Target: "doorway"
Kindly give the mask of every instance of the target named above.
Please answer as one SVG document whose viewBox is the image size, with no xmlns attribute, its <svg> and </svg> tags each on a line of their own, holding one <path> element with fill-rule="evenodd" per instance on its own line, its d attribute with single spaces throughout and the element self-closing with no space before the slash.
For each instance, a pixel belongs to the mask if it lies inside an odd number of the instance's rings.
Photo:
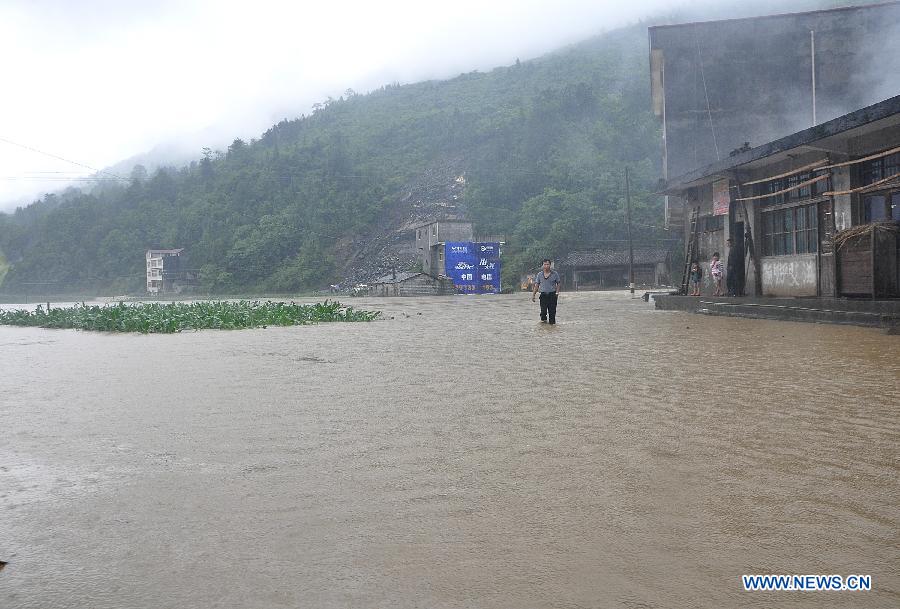
<svg viewBox="0 0 900 609">
<path fill-rule="evenodd" d="M 734 285 L 735 295 L 739 296 L 743 296 L 745 292 L 746 269 L 745 262 L 746 258 L 745 253 L 745 249 L 744 222 L 733 222 L 730 238 L 734 241 L 734 251 L 740 256 L 740 263 L 735 267 L 736 273 L 734 280 Z"/>
</svg>

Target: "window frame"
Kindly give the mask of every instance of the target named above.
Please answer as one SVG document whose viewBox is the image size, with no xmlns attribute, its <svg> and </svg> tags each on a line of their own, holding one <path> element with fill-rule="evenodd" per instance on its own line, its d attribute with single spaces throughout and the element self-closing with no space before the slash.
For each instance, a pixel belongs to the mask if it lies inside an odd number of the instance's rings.
<svg viewBox="0 0 900 609">
<path fill-rule="evenodd" d="M 762 211 L 760 220 L 763 248 L 763 255 L 768 257 L 818 254 L 819 249 L 818 220 L 818 209 L 819 201 L 805 204 Z"/>
<path fill-rule="evenodd" d="M 870 192 L 860 193 L 854 196 L 851 209 L 851 217 L 855 226 L 874 222 L 891 221 L 900 221 L 900 185 L 892 184 Z M 886 156 L 860 163 L 853 175 L 856 187 L 863 187 L 882 179 L 900 174 L 900 151 Z M 882 206 L 881 213 L 876 214 L 873 205 L 875 199 L 880 197 Z"/>
<path fill-rule="evenodd" d="M 825 179 L 792 191 L 766 197 L 766 195 L 784 190 L 823 175 L 821 168 L 763 182 L 753 185 L 752 195 L 765 197 L 759 200 L 758 206 L 763 209 L 784 205 L 791 205 L 821 198 L 822 194 L 831 190 L 831 178 Z"/>
</svg>

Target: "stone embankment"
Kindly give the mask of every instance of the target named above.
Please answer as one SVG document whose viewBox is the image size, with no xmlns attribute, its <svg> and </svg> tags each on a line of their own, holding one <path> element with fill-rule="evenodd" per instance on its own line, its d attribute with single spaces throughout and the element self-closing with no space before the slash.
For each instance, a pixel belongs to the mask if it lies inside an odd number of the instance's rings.
<svg viewBox="0 0 900 609">
<path fill-rule="evenodd" d="M 821 298 L 715 297 L 709 296 L 654 295 L 655 307 L 660 310 L 673 310 L 704 314 L 795 321 L 842 324 L 884 328 L 894 334 L 900 326 L 900 300 L 876 300 Z"/>
</svg>

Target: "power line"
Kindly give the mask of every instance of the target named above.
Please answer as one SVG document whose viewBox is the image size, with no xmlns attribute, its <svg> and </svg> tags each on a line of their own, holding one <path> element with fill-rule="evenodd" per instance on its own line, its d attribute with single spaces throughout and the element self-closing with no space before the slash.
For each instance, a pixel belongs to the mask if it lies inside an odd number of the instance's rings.
<svg viewBox="0 0 900 609">
<path fill-rule="evenodd" d="M 101 170 L 80 162 L 76 161 L 23 144 L 8 139 L 0 136 L 0 141 L 59 160 L 89 169 L 94 172 L 106 174 L 113 177 L 107 179 L 130 181 L 130 178 L 123 177 L 106 170 Z M 547 170 L 534 170 L 506 167 L 501 170 L 505 173 L 511 173 L 545 177 L 552 168 L 548 167 Z M 323 177 L 343 179 L 375 179 L 383 176 L 368 174 L 345 174 L 329 173 Z M 280 180 L 291 180 L 301 175 L 277 175 L 270 177 Z M 36 174 L 63 174 L 75 172 L 50 171 L 35 171 L 27 173 Z M 71 179 L 92 180 L 97 180 L 102 178 L 86 176 L 79 176 Z M 494 180 L 480 176 L 478 181 L 499 183 L 502 180 Z M 29 176 L 2 179 L 45 179 Z"/>
<path fill-rule="evenodd" d="M 721 159 L 718 145 L 716 135 L 714 123 L 712 115 L 704 69 L 699 40 L 695 27 L 694 32 L 694 37 L 696 45 L 698 57 L 698 61 L 705 97 L 706 105 L 712 136 L 717 158 L 717 161 Z"/>
<path fill-rule="evenodd" d="M 16 181 L 21 180 L 30 181 L 53 182 L 120 182 L 125 181 L 121 178 L 109 178 L 87 177 L 60 177 L 22 176 L 3 176 L 0 180 L 9 181 Z"/>
<path fill-rule="evenodd" d="M 0 136 L 0 142 L 3 142 L 15 146 L 53 158 L 82 167 L 86 168 L 98 173 L 105 173 L 119 179 L 124 179 L 122 177 L 105 170 L 100 170 L 82 163 L 51 153 L 40 150 L 8 139 Z"/>
</svg>

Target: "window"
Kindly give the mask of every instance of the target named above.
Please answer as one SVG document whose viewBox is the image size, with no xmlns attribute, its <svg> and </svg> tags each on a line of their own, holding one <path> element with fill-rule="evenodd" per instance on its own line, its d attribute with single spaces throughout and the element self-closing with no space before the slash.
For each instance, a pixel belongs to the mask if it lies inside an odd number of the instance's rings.
<svg viewBox="0 0 900 609">
<path fill-rule="evenodd" d="M 896 153 L 860 164 L 858 172 L 860 186 L 866 185 L 895 175 L 900 174 L 900 153 Z"/>
<path fill-rule="evenodd" d="M 900 174 L 900 152 L 884 157 L 884 169 L 883 171 L 884 177 L 889 177 L 895 175 Z"/>
<path fill-rule="evenodd" d="M 760 206 L 765 207 L 806 200 L 816 197 L 830 190 L 830 179 L 826 179 L 798 188 L 796 187 L 821 175 L 819 171 L 814 170 L 810 172 L 806 172 L 753 185 L 753 196 L 761 196 L 782 191 L 791 188 L 795 189 L 768 197 L 760 200 Z"/>
<path fill-rule="evenodd" d="M 861 165 L 859 171 L 860 181 L 860 185 L 870 184 L 881 179 L 883 177 L 882 172 L 883 166 L 882 159 L 876 159 L 862 164 Z"/>
<path fill-rule="evenodd" d="M 793 209 L 784 209 L 776 213 L 776 255 L 787 255 L 793 253 L 793 230 L 794 226 L 793 219 Z"/>
<path fill-rule="evenodd" d="M 807 234 L 807 216 L 805 208 L 801 208 L 796 210 L 794 214 L 795 238 L 795 250 L 797 254 L 808 253 Z"/>
<path fill-rule="evenodd" d="M 762 214 L 764 255 L 774 255 L 774 228 L 775 212 L 770 212 Z"/>
<path fill-rule="evenodd" d="M 765 256 L 774 256 L 813 253 L 818 252 L 818 231 L 817 204 L 777 210 L 762 213 L 763 246 Z"/>
<path fill-rule="evenodd" d="M 884 195 L 881 194 L 877 195 L 865 196 L 863 200 L 863 221 L 866 223 L 877 221 L 887 220 L 890 216 L 886 203 L 888 198 Z"/>
<path fill-rule="evenodd" d="M 884 180 L 885 182 L 874 187 L 874 192 L 865 193 L 854 198 L 852 205 L 852 217 L 854 225 L 883 221 L 900 220 L 900 193 L 897 189 L 897 180 L 886 180 L 889 178 L 900 175 L 900 153 L 895 153 L 890 155 L 859 164 L 855 176 L 856 185 L 860 187 Z"/>
<path fill-rule="evenodd" d="M 818 205 L 811 205 L 806 207 L 807 215 L 807 231 L 808 249 L 809 253 L 817 253 L 819 241 L 818 218 Z M 827 206 L 824 211 L 825 215 L 830 215 L 831 208 Z M 828 231 L 828 224 L 826 221 L 824 231 Z"/>
<path fill-rule="evenodd" d="M 720 215 L 718 216 L 704 216 L 699 219 L 699 232 L 711 232 L 719 230 L 724 230 L 724 215 Z"/>
<path fill-rule="evenodd" d="M 437 232 L 437 226 L 435 223 L 432 228 L 432 235 L 436 236 Z"/>
</svg>

